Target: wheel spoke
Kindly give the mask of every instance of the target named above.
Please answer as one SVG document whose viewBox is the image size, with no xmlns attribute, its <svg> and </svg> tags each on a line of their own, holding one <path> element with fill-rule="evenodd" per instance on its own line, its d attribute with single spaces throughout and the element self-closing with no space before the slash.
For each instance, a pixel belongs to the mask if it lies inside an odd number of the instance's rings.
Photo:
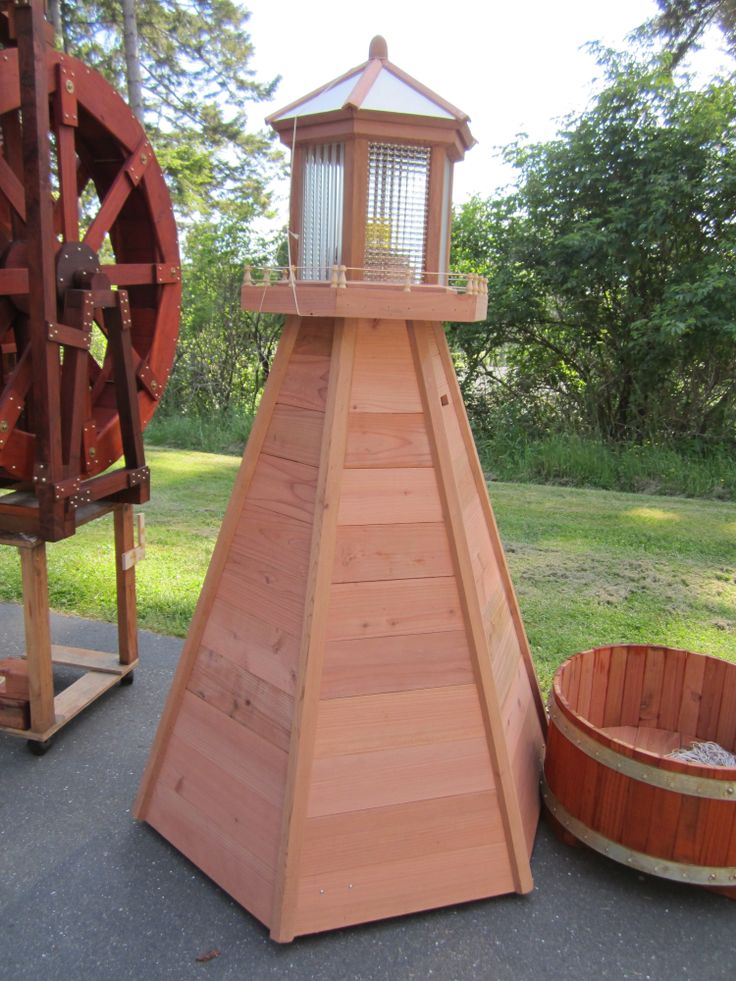
<svg viewBox="0 0 736 981">
<path fill-rule="evenodd" d="M 25 199 L 25 192 L 22 184 L 15 174 L 12 169 L 3 156 L 0 156 L 0 190 L 21 220 L 25 221 L 26 216 Z"/>
<path fill-rule="evenodd" d="M 138 184 L 149 161 L 151 152 L 147 141 L 143 140 L 139 146 L 123 165 L 117 174 L 105 195 L 98 213 L 89 227 L 84 237 L 84 243 L 97 253 L 101 247 L 105 236 L 117 219 L 132 189 Z"/>
</svg>

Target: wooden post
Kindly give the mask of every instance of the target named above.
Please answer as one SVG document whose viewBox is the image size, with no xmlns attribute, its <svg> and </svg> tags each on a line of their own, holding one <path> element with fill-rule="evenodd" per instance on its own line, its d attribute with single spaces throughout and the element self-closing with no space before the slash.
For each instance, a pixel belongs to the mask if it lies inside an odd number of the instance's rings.
<svg viewBox="0 0 736 981">
<path fill-rule="evenodd" d="M 136 600 L 136 580 L 135 565 L 124 570 L 122 560 L 124 553 L 133 549 L 135 545 L 134 538 L 133 505 L 125 504 L 115 508 L 114 517 L 116 586 L 117 584 L 117 611 L 119 659 L 121 664 L 131 664 L 138 660 L 138 646 Z"/>
<path fill-rule="evenodd" d="M 51 646 L 49 618 L 47 565 L 45 543 L 40 541 L 28 547 L 19 548 L 21 564 L 24 602 L 24 618 L 30 698 L 31 731 L 41 734 L 54 725 L 55 720 Z"/>
</svg>

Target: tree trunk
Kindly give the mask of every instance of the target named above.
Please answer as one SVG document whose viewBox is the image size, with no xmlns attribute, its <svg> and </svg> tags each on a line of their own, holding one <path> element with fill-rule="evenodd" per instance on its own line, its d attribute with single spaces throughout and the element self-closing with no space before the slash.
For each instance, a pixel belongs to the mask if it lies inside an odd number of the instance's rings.
<svg viewBox="0 0 736 981">
<path fill-rule="evenodd" d="M 48 18 L 54 28 L 55 33 L 58 38 L 63 40 L 63 32 L 61 12 L 61 0 L 49 0 L 48 5 Z"/>
<path fill-rule="evenodd" d="M 135 0 L 122 0 L 124 46 L 126 66 L 126 74 L 129 104 L 135 116 L 142 124 L 144 115 L 137 23 L 136 19 Z"/>
</svg>

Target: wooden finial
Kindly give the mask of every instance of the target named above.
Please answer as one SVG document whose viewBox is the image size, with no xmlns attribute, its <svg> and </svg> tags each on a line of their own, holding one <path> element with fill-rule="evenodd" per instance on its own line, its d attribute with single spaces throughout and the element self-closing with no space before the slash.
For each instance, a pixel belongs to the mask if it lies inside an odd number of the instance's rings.
<svg viewBox="0 0 736 981">
<path fill-rule="evenodd" d="M 388 59 L 387 41 L 382 36 L 378 35 L 371 40 L 369 51 L 369 60 L 377 59 L 386 60 Z"/>
</svg>

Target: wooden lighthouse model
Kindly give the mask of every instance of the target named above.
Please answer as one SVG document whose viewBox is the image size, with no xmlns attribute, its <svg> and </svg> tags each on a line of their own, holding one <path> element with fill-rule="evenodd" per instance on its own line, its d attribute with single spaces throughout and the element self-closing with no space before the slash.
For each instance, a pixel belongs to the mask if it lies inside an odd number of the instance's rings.
<svg viewBox="0 0 736 981">
<path fill-rule="evenodd" d="M 242 295 L 244 308 L 287 313 L 284 331 L 140 791 L 136 812 L 263 922 L 279 942 L 308 933 L 532 887 L 529 859 L 539 813 L 538 784 L 543 743 L 544 714 L 519 612 L 441 323 L 483 319 L 487 300 L 482 280 L 448 273 L 452 166 L 473 143 L 464 115 L 389 62 L 384 40 L 375 38 L 367 62 L 269 119 L 293 153 L 290 266 L 280 270 L 247 270 Z"/>
</svg>

